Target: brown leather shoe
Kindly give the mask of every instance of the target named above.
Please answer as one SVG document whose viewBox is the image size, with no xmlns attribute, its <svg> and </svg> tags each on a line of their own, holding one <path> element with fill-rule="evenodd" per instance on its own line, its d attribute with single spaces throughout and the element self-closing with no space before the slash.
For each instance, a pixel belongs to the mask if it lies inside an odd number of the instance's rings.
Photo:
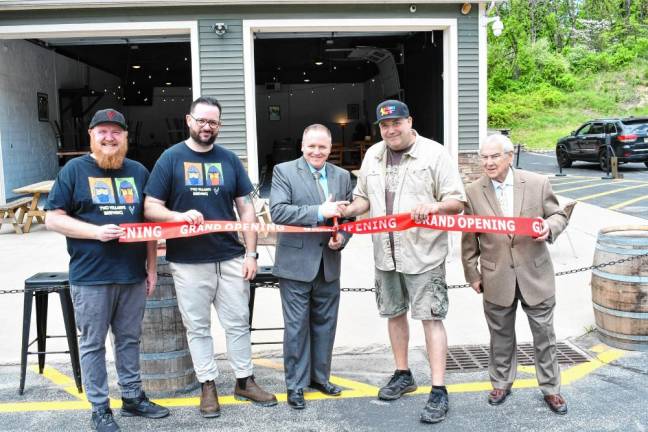
<svg viewBox="0 0 648 432">
<path fill-rule="evenodd" d="M 567 413 L 567 405 L 565 399 L 559 394 L 555 394 L 553 395 L 545 395 L 544 398 L 545 401 L 551 410 L 556 413 L 563 415 Z"/>
<path fill-rule="evenodd" d="M 214 418 L 220 416 L 220 406 L 218 401 L 218 397 L 216 387 L 214 381 L 207 381 L 202 384 L 202 392 L 200 400 L 200 412 L 203 417 L 208 418 Z"/>
<path fill-rule="evenodd" d="M 501 389 L 495 388 L 488 394 L 488 403 L 491 405 L 500 405 L 506 400 L 507 396 L 511 394 L 511 389 Z"/>
<path fill-rule="evenodd" d="M 260 388 L 255 382 L 254 375 L 244 378 L 237 378 L 234 393 L 235 398 L 239 400 L 247 400 L 262 406 L 266 406 L 267 407 L 277 405 L 277 399 L 274 395 Z"/>
</svg>

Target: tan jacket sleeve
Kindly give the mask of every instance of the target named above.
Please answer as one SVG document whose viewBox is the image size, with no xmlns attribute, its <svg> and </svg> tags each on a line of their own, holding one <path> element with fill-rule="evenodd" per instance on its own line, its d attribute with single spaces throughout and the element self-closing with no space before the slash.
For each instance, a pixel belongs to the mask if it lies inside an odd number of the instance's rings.
<svg viewBox="0 0 648 432">
<path fill-rule="evenodd" d="M 478 269 L 478 259 L 480 254 L 479 245 L 478 233 L 467 232 L 463 232 L 461 241 L 462 261 L 465 278 L 468 283 L 472 283 L 481 280 L 481 275 Z M 474 214 L 472 208 L 470 198 L 467 194 L 467 202 L 464 208 L 464 214 L 469 215 Z"/>
<path fill-rule="evenodd" d="M 553 192 L 551 185 L 547 177 L 545 178 L 542 189 L 543 195 L 543 208 L 544 218 L 548 223 L 551 233 L 547 242 L 553 243 L 564 230 L 568 223 L 567 217 L 558 202 L 557 198 Z"/>
</svg>

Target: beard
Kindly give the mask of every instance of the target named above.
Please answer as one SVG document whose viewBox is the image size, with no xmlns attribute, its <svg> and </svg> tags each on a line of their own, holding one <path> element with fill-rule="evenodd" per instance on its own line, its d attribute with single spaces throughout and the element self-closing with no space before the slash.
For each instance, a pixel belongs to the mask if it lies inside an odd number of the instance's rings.
<svg viewBox="0 0 648 432">
<path fill-rule="evenodd" d="M 211 146 L 215 141 L 218 135 L 219 134 L 211 129 L 211 136 L 205 140 L 200 137 L 200 130 L 196 131 L 191 128 L 189 130 L 190 136 L 194 142 L 202 146 L 207 147 Z"/>
<path fill-rule="evenodd" d="M 127 134 L 124 134 L 122 139 L 118 143 L 118 149 L 116 153 L 109 155 L 104 154 L 101 147 L 102 143 L 101 141 L 96 141 L 92 136 L 90 142 L 91 150 L 92 154 L 96 161 L 98 166 L 103 169 L 110 169 L 114 170 L 122 167 L 128 149 L 127 138 Z"/>
</svg>

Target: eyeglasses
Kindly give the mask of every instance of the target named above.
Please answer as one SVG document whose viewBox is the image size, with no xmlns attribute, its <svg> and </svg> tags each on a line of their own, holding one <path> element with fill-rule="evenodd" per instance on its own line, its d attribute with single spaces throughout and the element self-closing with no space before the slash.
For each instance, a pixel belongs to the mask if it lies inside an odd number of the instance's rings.
<svg viewBox="0 0 648 432">
<path fill-rule="evenodd" d="M 222 122 L 214 120 L 210 120 L 199 118 L 195 118 L 193 115 L 189 114 L 190 117 L 192 117 L 199 127 L 203 127 L 208 124 L 211 129 L 215 129 L 221 126 Z"/>
</svg>

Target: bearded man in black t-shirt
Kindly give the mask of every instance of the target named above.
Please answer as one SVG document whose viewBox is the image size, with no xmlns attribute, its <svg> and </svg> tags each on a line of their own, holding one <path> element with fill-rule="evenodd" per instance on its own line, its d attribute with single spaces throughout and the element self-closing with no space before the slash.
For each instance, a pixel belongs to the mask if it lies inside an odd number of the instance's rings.
<svg viewBox="0 0 648 432">
<path fill-rule="evenodd" d="M 99 110 L 91 120 L 89 127 L 91 154 L 74 159 L 67 163 L 58 175 L 48 199 L 46 223 L 47 228 L 65 235 L 70 256 L 69 279 L 77 326 L 81 331 L 79 347 L 83 381 L 88 399 L 92 406 L 92 427 L 98 431 L 119 431 L 109 405 L 109 392 L 105 356 L 106 335 L 109 329 L 113 332 L 116 365 L 122 397 L 122 415 L 160 418 L 169 415 L 169 410 L 150 401 L 141 388 L 139 356 L 139 344 L 146 297 L 154 291 L 157 279 L 156 266 L 156 242 L 140 243 L 119 243 L 118 240 L 125 232 L 118 224 L 143 222 L 143 190 L 150 173 L 139 163 L 125 158 L 127 151 L 127 126 L 123 115 L 114 109 Z"/>
</svg>

